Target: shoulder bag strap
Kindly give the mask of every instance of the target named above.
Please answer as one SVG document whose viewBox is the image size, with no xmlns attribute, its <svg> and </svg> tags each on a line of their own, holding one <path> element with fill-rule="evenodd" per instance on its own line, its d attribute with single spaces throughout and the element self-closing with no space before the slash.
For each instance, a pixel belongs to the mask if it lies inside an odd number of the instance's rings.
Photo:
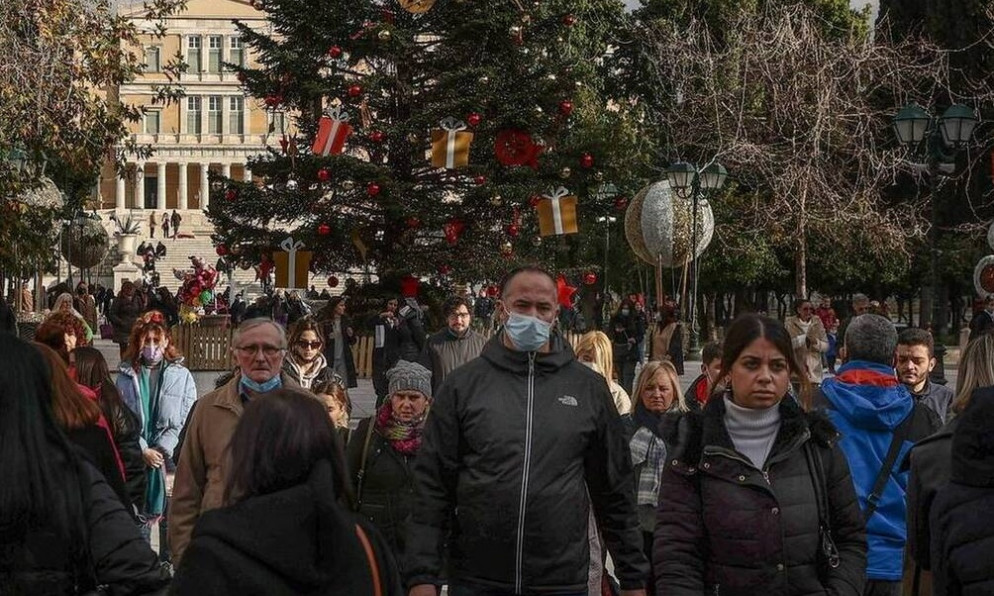
<svg viewBox="0 0 994 596">
<path fill-rule="evenodd" d="M 880 499 L 890 477 L 891 472 L 895 464 L 917 413 L 917 404 L 912 409 L 906 418 L 895 430 L 886 457 L 876 478 L 872 489 L 867 498 L 867 506 L 864 516 L 867 523 L 874 514 L 879 504 Z"/>
<path fill-rule="evenodd" d="M 361 543 L 366 555 L 369 564 L 371 575 L 373 589 L 372 596 L 383 596 L 383 589 L 381 584 L 379 567 L 371 544 L 367 535 L 360 525 L 356 524 L 356 533 Z"/>
<path fill-rule="evenodd" d="M 812 440 L 808 440 L 804 445 L 804 450 L 815 494 L 820 528 L 820 549 L 829 567 L 838 568 L 841 562 L 839 554 L 834 541 L 830 517 L 830 508 L 827 496 L 827 483 L 821 455 L 817 453 L 816 448 Z"/>
<path fill-rule="evenodd" d="M 358 507 L 362 502 L 362 494 L 363 482 L 371 439 L 373 432 L 375 413 L 373 417 L 369 418 L 363 445 L 359 469 L 357 473 L 357 488 L 356 501 Z"/>
</svg>

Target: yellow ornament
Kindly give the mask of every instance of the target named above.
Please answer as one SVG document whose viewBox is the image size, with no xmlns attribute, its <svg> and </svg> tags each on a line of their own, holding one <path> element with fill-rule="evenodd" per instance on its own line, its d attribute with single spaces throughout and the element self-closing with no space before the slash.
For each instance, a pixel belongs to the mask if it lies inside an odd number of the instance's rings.
<svg viewBox="0 0 994 596">
<path fill-rule="evenodd" d="M 436 0 L 400 0 L 401 7 L 408 12 L 414 14 L 420 14 L 429 11 L 433 6 Z"/>
</svg>

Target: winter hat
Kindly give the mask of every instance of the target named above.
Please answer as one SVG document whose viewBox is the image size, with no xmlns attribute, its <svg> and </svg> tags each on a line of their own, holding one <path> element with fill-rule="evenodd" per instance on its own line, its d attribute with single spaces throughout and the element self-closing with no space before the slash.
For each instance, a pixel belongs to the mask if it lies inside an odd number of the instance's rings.
<svg viewBox="0 0 994 596">
<path fill-rule="evenodd" d="M 388 390 L 390 394 L 400 391 L 412 390 L 420 392 L 428 398 L 432 399 L 431 372 L 420 364 L 403 360 L 399 360 L 386 374 L 389 383 Z"/>
</svg>

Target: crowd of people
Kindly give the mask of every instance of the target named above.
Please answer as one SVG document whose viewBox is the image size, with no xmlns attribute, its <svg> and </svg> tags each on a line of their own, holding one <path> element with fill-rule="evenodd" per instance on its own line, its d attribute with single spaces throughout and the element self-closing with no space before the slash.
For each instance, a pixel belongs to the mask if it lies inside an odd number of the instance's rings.
<svg viewBox="0 0 994 596">
<path fill-rule="evenodd" d="M 445 327 L 429 335 L 421 307 L 412 298 L 390 298 L 374 321 L 373 384 L 378 399 L 369 417 L 356 421 L 349 393 L 357 384 L 353 347 L 358 336 L 345 299 L 333 298 L 319 313 L 287 309 L 286 320 L 247 311 L 232 336 L 233 370 L 219 378 L 213 391 L 201 396 L 173 341 L 168 316 L 125 287 L 111 308 L 123 359 L 115 376 L 90 340 L 89 302 L 59 295 L 32 343 L 0 334 L 0 594 L 155 594 L 437 594 L 444 584 L 451 596 L 553 595 L 861 595 L 994 594 L 994 568 L 986 562 L 994 532 L 983 507 L 994 500 L 994 333 L 979 332 L 961 355 L 956 390 L 933 381 L 935 340 L 921 328 L 896 329 L 890 318 L 857 309 L 843 322 L 803 298 L 784 322 L 758 314 L 742 314 L 727 328 L 722 342 L 704 345 L 699 375 L 684 391 L 682 333 L 673 303 L 651 318 L 639 301 L 624 301 L 605 329 L 584 334 L 571 345 L 557 327 L 560 310 L 555 279 L 540 267 L 523 267 L 507 274 L 494 303 L 501 330 L 489 339 L 472 328 L 473 305 L 460 295 L 444 302 Z M 832 333 L 839 333 L 838 368 L 829 357 Z M 159 528 L 159 554 L 150 549 L 152 529 Z"/>
</svg>

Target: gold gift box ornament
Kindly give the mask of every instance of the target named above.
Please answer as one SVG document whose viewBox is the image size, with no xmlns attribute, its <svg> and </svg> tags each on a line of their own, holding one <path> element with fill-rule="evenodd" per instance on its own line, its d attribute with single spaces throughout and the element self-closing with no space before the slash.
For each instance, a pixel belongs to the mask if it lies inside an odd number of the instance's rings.
<svg viewBox="0 0 994 596">
<path fill-rule="evenodd" d="M 449 116 L 439 122 L 441 129 L 433 130 L 431 134 L 432 142 L 431 165 L 435 168 L 457 169 L 467 166 L 469 161 L 469 149 L 474 136 L 473 132 L 465 132 L 467 127 L 465 123 Z"/>
<path fill-rule="evenodd" d="M 569 194 L 568 190 L 563 187 L 558 187 L 550 195 L 546 195 L 537 202 L 536 208 L 538 213 L 540 233 L 541 236 L 564 235 L 578 233 L 577 204 L 577 197 Z"/>
<path fill-rule="evenodd" d="M 304 244 L 300 241 L 295 241 L 292 237 L 288 237 L 280 244 L 281 252 L 275 252 L 273 256 L 276 267 L 276 287 L 291 289 L 304 289 L 308 288 L 309 269 L 314 254 L 310 251 L 302 251 Z"/>
</svg>

